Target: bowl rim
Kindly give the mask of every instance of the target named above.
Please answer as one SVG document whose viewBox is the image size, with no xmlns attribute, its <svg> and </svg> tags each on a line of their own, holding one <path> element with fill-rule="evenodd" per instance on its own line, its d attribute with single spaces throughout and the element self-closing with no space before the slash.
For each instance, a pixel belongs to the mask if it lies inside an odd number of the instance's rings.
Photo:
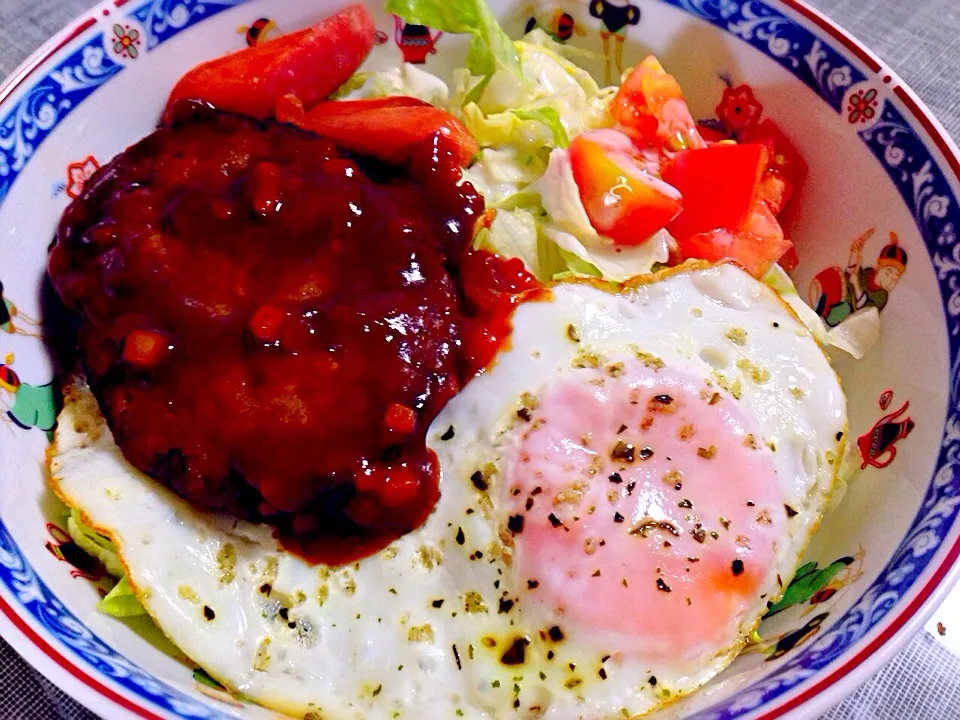
<svg viewBox="0 0 960 720">
<path fill-rule="evenodd" d="M 802 681 L 745 711 L 765 720 L 787 714 L 808 716 L 827 709 L 861 685 L 867 677 L 890 659 L 925 623 L 960 577 L 960 524 L 955 517 L 944 537 L 957 536 L 930 573 L 936 554 L 899 599 L 907 603 L 874 625 L 848 647 L 849 656 L 831 661 L 821 670 L 822 676 L 813 682 Z M 0 634 L 35 669 L 85 706 L 97 712 L 123 710 L 148 719 L 170 715 L 141 696 L 135 701 L 99 681 L 104 675 L 66 656 L 44 637 L 49 628 L 39 630 L 13 606 L 10 588 L 0 585 Z M 951 172 L 944 174 L 949 191 L 950 180 L 960 187 L 960 149 L 929 109 L 895 72 L 850 33 L 802 0 L 758 0 L 752 4 L 783 11 L 782 15 L 792 22 L 808 23 L 831 38 L 883 80 L 907 112 L 908 128 L 916 122 L 927 137 L 916 134 L 922 143 L 930 140 Z M 0 85 L 0 108 L 46 63 L 98 24 L 100 17 L 130 4 L 140 8 L 148 3 L 129 0 L 103 0 L 71 21 L 21 63 Z M 718 0 L 658 0 L 718 26 L 708 14 Z M 215 8 L 203 17 L 209 18 L 225 10 L 243 5 L 249 0 L 214 0 Z M 943 444 L 930 483 L 949 465 Z M 948 392 L 947 421 L 957 410 L 957 388 Z M 707 714 L 727 701 L 719 701 L 705 710 Z M 736 0 L 735 5 L 751 5 L 749 0 Z M 220 711 L 210 707 L 211 717 L 220 716 Z M 176 32 L 192 27 L 197 22 L 189 22 Z M 920 588 L 921 575 L 930 574 Z M 955 374 L 958 368 L 952 364 L 949 371 Z"/>
</svg>

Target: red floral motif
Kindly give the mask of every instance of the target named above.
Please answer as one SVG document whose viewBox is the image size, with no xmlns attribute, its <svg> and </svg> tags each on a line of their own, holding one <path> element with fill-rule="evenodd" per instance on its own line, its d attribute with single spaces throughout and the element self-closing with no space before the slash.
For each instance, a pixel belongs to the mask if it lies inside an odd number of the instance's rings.
<svg viewBox="0 0 960 720">
<path fill-rule="evenodd" d="M 744 84 L 736 87 L 729 87 L 725 88 L 720 102 L 716 109 L 717 116 L 724 129 L 729 133 L 734 135 L 754 127 L 760 120 L 763 110 L 761 103 L 757 100 L 751 88 Z"/>
<path fill-rule="evenodd" d="M 105 575 L 104 569 L 99 560 L 88 554 L 77 545 L 67 531 L 53 523 L 47 522 L 46 528 L 52 540 L 45 543 L 46 548 L 57 560 L 65 562 L 73 568 L 68 573 L 74 578 L 84 578 L 95 582 Z"/>
<path fill-rule="evenodd" d="M 113 49 L 116 54 L 132 59 L 136 59 L 139 54 L 139 47 L 141 44 L 140 34 L 139 30 L 128 25 L 124 26 L 117 23 L 112 26 L 113 37 Z"/>
<path fill-rule="evenodd" d="M 72 163 L 67 166 L 67 179 L 65 191 L 70 198 L 75 199 L 82 193 L 85 184 L 99 168 L 99 164 L 93 156 L 87 156 L 85 159 L 79 162 Z"/>
<path fill-rule="evenodd" d="M 865 123 L 874 118 L 878 102 L 877 98 L 878 94 L 876 89 L 872 88 L 866 91 L 862 90 L 858 91 L 851 95 L 848 102 L 848 122 L 852 124 L 861 123 Z"/>
</svg>

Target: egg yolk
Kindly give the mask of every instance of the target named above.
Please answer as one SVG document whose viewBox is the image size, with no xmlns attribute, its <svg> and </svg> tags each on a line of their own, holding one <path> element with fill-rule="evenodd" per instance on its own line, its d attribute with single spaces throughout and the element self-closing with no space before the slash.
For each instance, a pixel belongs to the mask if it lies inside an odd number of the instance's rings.
<svg viewBox="0 0 960 720">
<path fill-rule="evenodd" d="M 505 498 L 514 545 L 513 571 L 525 611 L 561 627 L 565 636 L 595 645 L 607 653 L 628 653 L 668 667 L 706 659 L 733 643 L 749 608 L 776 585 L 777 543 L 788 517 L 770 451 L 737 400 L 689 374 L 647 360 L 573 370 L 549 384 L 540 394 L 536 407 L 521 413 L 525 419 L 507 456 Z"/>
</svg>

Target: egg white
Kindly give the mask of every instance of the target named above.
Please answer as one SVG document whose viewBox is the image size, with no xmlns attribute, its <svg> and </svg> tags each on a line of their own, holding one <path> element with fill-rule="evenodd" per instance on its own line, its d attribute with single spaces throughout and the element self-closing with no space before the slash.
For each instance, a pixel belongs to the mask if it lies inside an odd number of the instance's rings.
<svg viewBox="0 0 960 720">
<path fill-rule="evenodd" d="M 783 587 L 789 581 L 830 496 L 846 430 L 846 405 L 840 383 L 817 342 L 774 292 L 733 265 L 707 266 L 692 264 L 615 293 L 590 284 L 557 284 L 548 299 L 519 306 L 509 349 L 450 402 L 430 427 L 427 444 L 438 454 L 442 474 L 440 503 L 425 524 L 377 555 L 343 568 L 312 567 L 281 549 L 266 528 L 199 511 L 125 462 L 87 387 L 79 379 L 69 386 L 51 454 L 51 483 L 58 495 L 116 543 L 132 584 L 150 615 L 180 649 L 226 686 L 280 712 L 329 718 L 508 717 L 587 718 L 643 714 L 694 690 L 728 665 L 781 587 L 770 588 L 766 600 L 758 597 L 737 634 L 707 664 L 668 674 L 625 658 L 605 662 L 585 648 L 555 647 L 524 610 L 510 572 L 510 541 L 496 499 L 503 441 L 511 434 L 520 398 L 565 371 L 584 348 L 611 358 L 638 350 L 656 356 L 668 366 L 698 374 L 736 397 L 764 430 L 786 501 L 798 511 L 776 553 Z M 527 637 L 522 664 L 503 664 L 519 637 Z M 732 344 L 725 332 L 741 329 L 750 341 Z M 646 680 L 653 673 L 660 679 L 655 687 Z"/>
</svg>

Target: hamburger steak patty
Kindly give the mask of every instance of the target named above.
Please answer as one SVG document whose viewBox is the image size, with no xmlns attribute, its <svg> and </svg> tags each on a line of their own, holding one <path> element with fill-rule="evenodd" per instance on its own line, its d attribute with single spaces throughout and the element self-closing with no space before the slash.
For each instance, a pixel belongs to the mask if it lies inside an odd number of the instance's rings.
<svg viewBox="0 0 960 720">
<path fill-rule="evenodd" d="M 406 170 L 351 157 L 329 141 L 272 121 L 261 123 L 186 102 L 171 122 L 122 153 L 98 172 L 64 214 L 49 261 L 49 275 L 63 302 L 83 319 L 77 343 L 92 388 L 122 451 L 132 464 L 201 506 L 274 523 L 293 545 L 320 560 L 338 562 L 365 554 L 421 524 L 437 499 L 437 466 L 423 439 L 429 422 L 459 387 L 461 303 L 455 274 L 483 202 L 470 185 L 456 186 L 459 173 L 435 137 L 418 152 Z"/>
</svg>

